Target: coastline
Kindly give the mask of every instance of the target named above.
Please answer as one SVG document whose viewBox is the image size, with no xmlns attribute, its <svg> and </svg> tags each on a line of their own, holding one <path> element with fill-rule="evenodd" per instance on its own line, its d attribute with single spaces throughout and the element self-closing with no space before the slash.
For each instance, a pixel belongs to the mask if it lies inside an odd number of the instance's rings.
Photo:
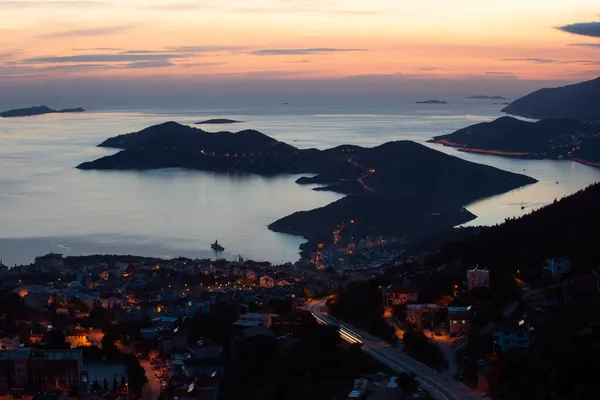
<svg viewBox="0 0 600 400">
<path fill-rule="evenodd" d="M 141 185 L 142 188 L 163 187 L 163 181 L 169 181 L 169 185 L 174 185 L 170 176 L 172 174 L 183 175 L 180 179 L 182 183 L 177 183 L 179 190 L 175 193 L 184 193 L 186 199 L 195 199 L 197 195 L 196 190 L 186 190 L 182 192 L 180 188 L 186 188 L 193 187 L 204 188 L 204 181 L 221 181 L 225 179 L 229 182 L 236 181 L 242 175 L 252 179 L 256 177 L 261 177 L 261 174 L 251 173 L 241 173 L 235 170 L 228 171 L 206 170 L 208 178 L 198 179 L 198 184 L 196 184 L 196 176 L 201 177 L 206 174 L 196 174 L 196 170 L 168 172 L 168 174 L 158 171 L 132 171 L 122 174 L 120 170 L 114 170 L 115 173 L 108 174 L 94 173 L 85 174 L 78 171 L 60 175 L 60 179 L 73 179 L 79 186 L 83 186 L 84 193 L 90 192 L 85 185 L 86 182 L 94 182 L 94 187 L 100 187 L 104 185 L 117 184 L 120 182 L 127 182 L 120 192 L 119 197 L 125 197 L 125 201 L 130 201 L 138 200 L 136 193 L 129 189 Z M 260 118 L 255 116 L 252 118 L 257 120 L 256 124 L 269 127 L 274 132 L 278 135 L 283 135 L 276 130 L 273 126 L 290 126 L 294 127 L 296 122 L 298 128 L 292 129 L 286 136 L 276 137 L 280 139 L 287 139 L 294 138 L 293 142 L 297 142 L 306 147 L 311 146 L 318 148 L 327 148 L 338 145 L 338 140 L 346 140 L 347 134 L 345 131 L 338 135 L 338 130 L 339 116 L 334 116 L 330 117 L 324 116 L 319 117 L 314 126 L 311 126 L 311 120 L 306 121 L 304 117 L 294 115 L 282 117 L 260 114 Z M 129 112 L 121 113 L 121 110 L 114 110 L 118 113 L 114 115 L 106 115 L 102 113 L 92 113 L 88 114 L 89 121 L 86 119 L 81 122 L 77 118 L 77 126 L 73 126 L 71 130 L 72 137 L 76 137 L 77 131 L 84 130 L 94 133 L 88 140 L 90 148 L 99 156 L 107 154 L 102 148 L 96 151 L 95 145 L 105 138 L 105 134 L 106 128 L 100 127 L 95 128 L 97 120 L 102 120 L 107 119 L 119 122 L 110 129 L 122 132 L 132 132 L 142 128 L 148 125 L 147 120 L 159 123 L 167 119 L 173 119 L 185 121 L 182 123 L 191 124 L 198 119 L 197 115 L 191 113 L 187 114 L 178 114 L 172 117 L 166 117 L 165 114 L 154 114 L 148 115 L 144 113 L 133 113 Z M 138 229 L 133 229 L 134 233 L 140 235 L 132 239 L 125 235 L 121 246 L 114 248 L 112 244 L 109 246 L 103 242 L 97 245 L 86 244 L 80 248 L 76 245 L 75 249 L 79 249 L 86 253 L 97 252 L 103 253 L 121 252 L 128 248 L 137 253 L 164 256 L 182 254 L 197 254 L 204 255 L 204 246 L 200 244 L 188 244 L 182 246 L 177 242 L 171 244 L 173 241 L 170 237 L 163 241 L 164 245 L 158 252 L 149 246 L 144 247 L 146 242 L 150 240 L 154 241 L 159 234 L 153 234 L 149 236 L 145 236 L 145 232 Z M 355 143 L 367 146 L 377 146 L 379 141 L 388 140 L 393 140 L 398 138 L 398 133 L 395 129 L 387 128 L 391 123 L 391 116 L 387 115 L 372 115 L 369 119 L 357 118 L 358 127 L 347 128 L 353 132 L 357 130 L 368 132 L 367 125 L 372 126 L 380 132 L 382 136 L 373 137 L 369 136 L 359 136 Z M 267 249 L 253 252 L 248 250 L 244 247 L 233 243 L 235 238 L 224 242 L 232 253 L 228 258 L 239 253 L 245 257 L 248 256 L 257 259 L 261 258 L 260 253 L 267 259 L 280 259 L 297 260 L 297 255 L 302 242 L 311 238 L 300 232 L 287 232 L 296 237 L 296 240 L 286 239 L 294 245 L 288 247 L 288 249 L 294 248 L 293 254 L 288 250 L 286 254 L 292 254 L 287 258 L 278 255 L 278 251 Z M 272 232 L 281 232 L 277 229 L 266 229 L 271 222 L 282 216 L 287 216 L 291 212 L 299 210 L 308 210 L 321 207 L 336 200 L 327 200 L 327 202 L 319 203 L 308 203 L 308 205 L 300 205 L 296 208 L 288 207 L 286 211 L 281 213 L 277 212 L 276 214 L 268 213 L 269 217 L 255 224 L 253 219 L 247 226 L 250 233 L 253 230 L 261 232 L 267 231 Z M 470 158 L 466 152 L 462 156 L 458 154 L 456 149 L 449 149 L 444 150 L 449 154 L 474 161 L 478 163 L 494 166 L 501 169 L 508 170 L 506 166 L 511 163 L 510 157 L 504 157 L 506 161 L 502 161 L 502 157 L 488 157 L 486 158 L 484 154 Z M 400 126 L 400 139 L 411 139 L 422 143 L 428 141 L 433 136 L 440 133 L 440 129 L 447 129 L 444 120 L 434 126 L 424 129 L 423 127 L 422 132 L 414 134 L 410 130 L 410 137 L 407 133 L 402 137 L 404 129 Z M 206 240 L 214 241 L 215 237 L 221 238 L 225 239 L 226 235 L 221 233 L 210 233 L 206 235 L 201 232 L 196 235 L 191 233 L 192 229 L 177 228 L 173 230 L 175 234 L 181 237 L 186 238 L 194 237 L 194 241 L 201 243 L 204 237 L 207 236 Z M 97 231 L 110 237 L 114 237 L 122 233 L 123 229 L 118 226 L 112 230 L 114 228 L 107 228 L 102 221 L 95 222 L 96 218 L 90 218 L 90 225 L 95 226 Z M 143 207 L 140 212 L 146 220 L 151 220 L 153 216 L 158 215 L 155 211 L 156 207 Z M 555 196 L 549 197 L 540 195 L 531 200 L 535 204 L 539 204 L 546 203 L 553 200 Z M 264 246 L 265 242 L 271 240 L 267 235 L 263 240 L 262 236 L 257 235 L 261 240 L 251 239 L 255 244 L 253 248 L 258 249 Z M 83 161 L 79 158 L 73 157 L 74 161 L 64 162 L 60 165 L 66 170 L 71 166 Z M 92 203 L 91 210 L 100 216 L 106 207 L 105 205 L 99 206 Z M 565 194 L 583 187 L 590 183 L 586 179 L 582 179 L 583 183 L 576 187 L 571 185 Z M 331 188 L 323 189 L 319 188 L 315 190 L 312 188 L 315 192 L 322 192 L 340 194 L 347 194 L 342 191 L 331 190 Z M 57 125 L 57 130 L 62 130 L 58 126 L 58 122 L 62 121 L 63 116 L 61 119 L 52 119 L 48 125 L 48 129 L 52 132 L 54 125 Z M 290 203 L 287 195 L 274 195 L 273 200 Z M 196 207 L 194 202 L 193 207 L 186 204 L 178 205 L 178 209 L 190 210 L 190 212 L 195 212 Z M 549 181 L 561 180 L 561 188 L 568 180 L 563 173 L 559 178 L 549 177 Z M 52 138 L 54 142 L 58 145 L 63 142 L 60 135 L 47 135 L 48 138 Z M 232 111 L 230 115 L 246 119 L 251 119 L 247 115 Z M 190 221 L 179 218 L 175 218 L 175 222 L 180 226 L 186 226 L 186 223 Z M 482 212 L 474 211 L 478 218 L 484 218 L 487 214 L 487 210 Z M 209 207 L 215 212 L 220 212 L 222 206 L 217 204 Z M 275 242 L 274 248 L 282 248 L 287 245 Z M 48 248 L 48 251 L 60 252 L 65 251 L 58 248 Z M 33 159 L 45 159 L 36 153 Z M 567 168 L 565 165 L 557 165 L 561 171 Z M 271 177 L 267 177 L 270 179 L 255 179 L 258 181 L 263 181 L 270 182 Z M 82 219 L 81 215 L 74 213 L 73 218 Z M 10 187 L 6 187 L 5 193 L 12 193 Z M 23 228 L 24 236 L 29 237 L 27 230 Z M 25 121 L 34 128 L 33 119 L 31 122 Z M 325 133 L 329 133 L 326 135 L 317 131 L 316 127 Z M 517 173 L 524 170 L 520 168 L 513 171 Z M 59 226 L 56 232 L 63 234 Z M 470 122 L 466 121 L 460 125 L 465 126 Z M 239 181 L 246 186 L 251 186 L 243 181 Z M 199 195 L 200 202 L 205 198 Z M 7 212 L 14 208 L 6 207 Z M 579 180 L 572 173 L 573 179 Z M 217 190 L 210 185 L 210 190 Z M 53 182 L 48 180 L 48 178 L 44 178 L 44 181 Z M 107 196 L 109 200 L 115 196 Z M 43 219 L 40 224 L 47 223 Z M 240 235 L 232 232 L 232 236 Z M 7 167 L 12 165 L 10 163 L 6 163 Z M 21 207 L 26 211 L 28 207 Z M 238 223 L 242 223 L 242 220 L 238 219 Z M 83 142 L 87 149 L 88 144 Z M 302 193 L 298 193 L 297 196 L 302 196 Z M 53 196 L 52 199 L 60 197 L 58 196 Z M 303 244 L 301 250 L 306 248 Z M 81 197 L 87 199 L 84 194 Z M 68 192 L 69 196 L 74 195 Z M 416 116 L 415 120 L 420 120 Z M 33 131 L 32 135 L 38 131 Z M 125 230 L 125 234 L 130 233 Z M 327 130 L 332 129 L 331 133 Z M 531 170 L 528 166 L 527 171 Z M 46 137 L 40 137 L 42 140 Z M 194 180 L 190 181 L 193 176 Z M 352 117 L 351 113 L 348 117 Z M 71 121 L 71 117 L 67 120 Z M 315 126 L 318 122 L 319 126 Z M 181 249 L 185 247 L 185 251 Z M 259 256 L 255 255 L 259 252 Z M 184 178 L 186 183 L 183 183 Z"/>
<path fill-rule="evenodd" d="M 461 144 L 444 139 L 433 139 L 426 141 L 429 143 L 441 144 L 441 145 L 449 147 L 457 148 L 458 151 L 472 153 L 493 155 L 512 158 L 531 159 L 548 159 L 534 153 L 522 152 L 508 152 L 497 150 L 490 150 L 474 148 L 467 147 L 467 145 Z"/>
<path fill-rule="evenodd" d="M 508 152 L 497 150 L 488 150 L 468 147 L 465 145 L 454 142 L 444 139 L 433 139 L 426 141 L 429 143 L 441 144 L 441 145 L 454 148 L 461 152 L 496 156 L 510 158 L 532 160 L 568 160 L 596 168 L 600 168 L 600 162 L 595 162 L 573 157 L 563 158 L 563 159 L 555 157 L 546 157 L 535 153 L 521 152 Z"/>
</svg>

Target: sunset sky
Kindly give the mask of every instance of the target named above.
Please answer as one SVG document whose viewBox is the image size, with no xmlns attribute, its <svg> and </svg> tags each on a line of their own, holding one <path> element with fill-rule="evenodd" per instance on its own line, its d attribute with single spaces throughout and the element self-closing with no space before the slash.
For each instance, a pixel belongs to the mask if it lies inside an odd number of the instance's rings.
<svg viewBox="0 0 600 400">
<path fill-rule="evenodd" d="M 255 81 L 278 83 L 286 81 L 329 82 L 363 82 L 367 85 L 398 85 L 410 81 L 460 81 L 478 79 L 503 87 L 519 88 L 519 82 L 559 83 L 581 81 L 600 75 L 600 4 L 597 0 L 239 0 L 168 1 L 164 0 L 22 0 L 0 1 L 0 88 L 35 87 L 57 82 L 150 82 L 219 82 L 223 83 Z"/>
</svg>

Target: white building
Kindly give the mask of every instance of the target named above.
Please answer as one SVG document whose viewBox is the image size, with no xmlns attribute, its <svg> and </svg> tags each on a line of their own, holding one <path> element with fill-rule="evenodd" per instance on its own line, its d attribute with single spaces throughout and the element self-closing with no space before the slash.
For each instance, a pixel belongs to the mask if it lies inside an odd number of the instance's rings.
<svg viewBox="0 0 600 400">
<path fill-rule="evenodd" d="M 12 350 L 16 349 L 20 347 L 20 344 L 19 335 L 15 333 L 4 332 L 0 332 L 0 349 L 3 350 Z"/>
<path fill-rule="evenodd" d="M 249 269 L 245 271 L 245 276 L 248 281 L 252 281 L 252 282 L 256 281 L 256 272 L 252 270 Z"/>
<path fill-rule="evenodd" d="M 261 326 L 259 327 L 269 328 L 272 323 L 272 318 L 273 314 L 246 313 L 242 315 L 242 317 L 232 325 L 244 328 L 254 327 Z"/>
<path fill-rule="evenodd" d="M 506 322 L 498 324 L 495 328 L 494 333 L 494 344 L 504 353 L 512 349 L 529 348 L 534 338 L 535 332 L 534 328 L 530 327 L 522 320 L 517 322 Z"/>
<path fill-rule="evenodd" d="M 548 259 L 547 264 L 545 268 L 549 273 L 551 277 L 559 278 L 566 274 L 571 273 L 571 261 L 567 258 L 551 258 L 553 259 Z"/>
<path fill-rule="evenodd" d="M 489 287 L 490 283 L 490 272 L 485 268 L 479 268 L 478 266 L 473 269 L 468 269 L 467 274 L 468 290 L 470 291 L 474 289 L 474 288 Z"/>
<path fill-rule="evenodd" d="M 259 283 L 261 287 L 269 288 L 273 288 L 275 286 L 275 282 L 273 278 L 269 276 L 265 275 L 259 278 Z"/>
</svg>

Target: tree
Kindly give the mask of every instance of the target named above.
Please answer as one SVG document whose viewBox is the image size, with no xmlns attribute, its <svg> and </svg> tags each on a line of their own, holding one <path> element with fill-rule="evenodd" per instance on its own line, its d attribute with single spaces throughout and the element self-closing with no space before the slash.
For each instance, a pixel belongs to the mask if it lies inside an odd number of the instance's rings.
<svg viewBox="0 0 600 400">
<path fill-rule="evenodd" d="M 418 389 L 418 384 L 416 380 L 416 375 L 413 373 L 409 374 L 402 371 L 398 376 L 398 383 L 403 392 L 408 393 L 415 393 Z"/>
<path fill-rule="evenodd" d="M 104 354 L 104 352 L 97 346 L 93 345 L 91 346 L 82 346 L 78 347 L 82 352 L 83 357 L 86 362 L 93 361 L 101 361 Z"/>
<path fill-rule="evenodd" d="M 436 344 L 432 343 L 421 331 L 407 330 L 404 334 L 403 338 L 404 346 L 404 352 L 411 357 L 416 359 L 434 368 L 437 368 L 445 364 L 445 359 L 443 354 Z"/>
<path fill-rule="evenodd" d="M 103 385 L 103 389 L 106 391 L 108 391 L 108 384 L 106 378 L 104 378 Z"/>
<path fill-rule="evenodd" d="M 112 390 L 113 392 L 117 392 L 118 390 L 118 385 L 117 381 L 116 376 L 113 376 L 113 381 Z"/>
<path fill-rule="evenodd" d="M 125 377 L 126 376 L 122 375 L 120 385 L 120 389 L 124 389 L 126 386 L 126 382 Z"/>
<path fill-rule="evenodd" d="M 115 344 L 117 338 L 114 332 L 106 332 L 102 338 L 101 342 L 102 346 L 102 350 L 107 360 L 113 360 L 119 357 L 120 353 L 118 349 Z"/>
<path fill-rule="evenodd" d="M 92 384 L 92 390 L 95 391 L 99 390 L 100 388 L 100 386 L 97 380 L 98 379 L 94 379 L 93 383 Z"/>
<path fill-rule="evenodd" d="M 65 338 L 65 334 L 61 331 L 57 329 L 52 329 L 45 333 L 43 338 L 44 346 L 45 348 L 54 349 L 68 349 L 69 347 L 66 342 Z"/>
<path fill-rule="evenodd" d="M 367 281 L 348 282 L 341 290 L 335 300 L 331 302 L 329 309 L 330 313 L 335 317 L 362 329 L 391 343 L 397 340 L 395 329 L 388 324 L 383 317 L 384 312 L 381 291 L 377 282 L 373 280 Z"/>
<path fill-rule="evenodd" d="M 124 356 L 127 370 L 129 387 L 132 392 L 139 394 L 147 381 L 144 368 L 140 364 L 139 360 L 134 354 L 128 354 Z"/>
</svg>

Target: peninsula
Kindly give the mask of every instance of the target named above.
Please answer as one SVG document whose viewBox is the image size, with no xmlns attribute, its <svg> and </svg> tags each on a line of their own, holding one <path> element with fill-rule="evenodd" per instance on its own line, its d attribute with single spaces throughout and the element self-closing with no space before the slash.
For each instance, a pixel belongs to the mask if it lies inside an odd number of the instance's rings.
<svg viewBox="0 0 600 400">
<path fill-rule="evenodd" d="M 241 123 L 244 121 L 240 121 L 229 119 L 220 118 L 216 119 L 211 119 L 203 121 L 198 122 L 194 123 L 197 125 L 206 124 L 232 124 Z"/>
<path fill-rule="evenodd" d="M 340 236 L 359 237 L 376 232 L 380 234 L 422 236 L 445 229 L 475 218 L 462 207 L 478 199 L 498 194 L 535 182 L 532 178 L 469 162 L 428 148 L 410 141 L 390 142 L 373 148 L 345 145 L 325 150 L 299 149 L 254 130 L 212 133 L 173 122 L 168 122 L 133 133 L 117 136 L 106 140 L 99 146 L 119 148 L 121 152 L 79 165 L 79 169 L 115 170 L 169 168 L 175 167 L 201 170 L 234 171 L 263 175 L 288 174 L 315 174 L 310 178 L 299 178 L 296 183 L 323 184 L 325 189 L 349 195 L 345 198 L 318 209 L 294 213 L 271 224 L 269 228 L 275 231 L 301 235 L 311 240 L 305 248 L 310 249 L 318 243 L 332 241 L 332 233 L 342 225 Z"/>
<path fill-rule="evenodd" d="M 11 117 L 21 117 L 34 116 L 55 113 L 73 113 L 82 112 L 86 111 L 81 107 L 67 109 L 55 110 L 44 105 L 40 106 L 33 106 L 28 108 L 14 109 L 2 112 L 0 112 L 0 117 L 8 118 Z"/>
<path fill-rule="evenodd" d="M 584 122 L 572 119 L 546 119 L 535 122 L 529 122 L 510 117 L 501 117 L 491 122 L 479 123 L 459 130 L 453 133 L 434 137 L 430 142 L 438 143 L 459 148 L 464 151 L 493 154 L 504 156 L 557 159 L 561 158 L 573 160 L 592 165 L 600 163 L 600 123 Z"/>
<path fill-rule="evenodd" d="M 434 100 L 427 100 L 425 101 L 417 101 L 416 104 L 447 104 L 447 102 L 446 101 Z"/>
<path fill-rule="evenodd" d="M 525 117 L 538 119 L 549 118 L 564 118 L 585 119 L 596 118 L 600 117 L 600 77 L 592 80 L 562 87 L 541 89 L 516 100 L 502 110 L 506 113 Z"/>
</svg>

